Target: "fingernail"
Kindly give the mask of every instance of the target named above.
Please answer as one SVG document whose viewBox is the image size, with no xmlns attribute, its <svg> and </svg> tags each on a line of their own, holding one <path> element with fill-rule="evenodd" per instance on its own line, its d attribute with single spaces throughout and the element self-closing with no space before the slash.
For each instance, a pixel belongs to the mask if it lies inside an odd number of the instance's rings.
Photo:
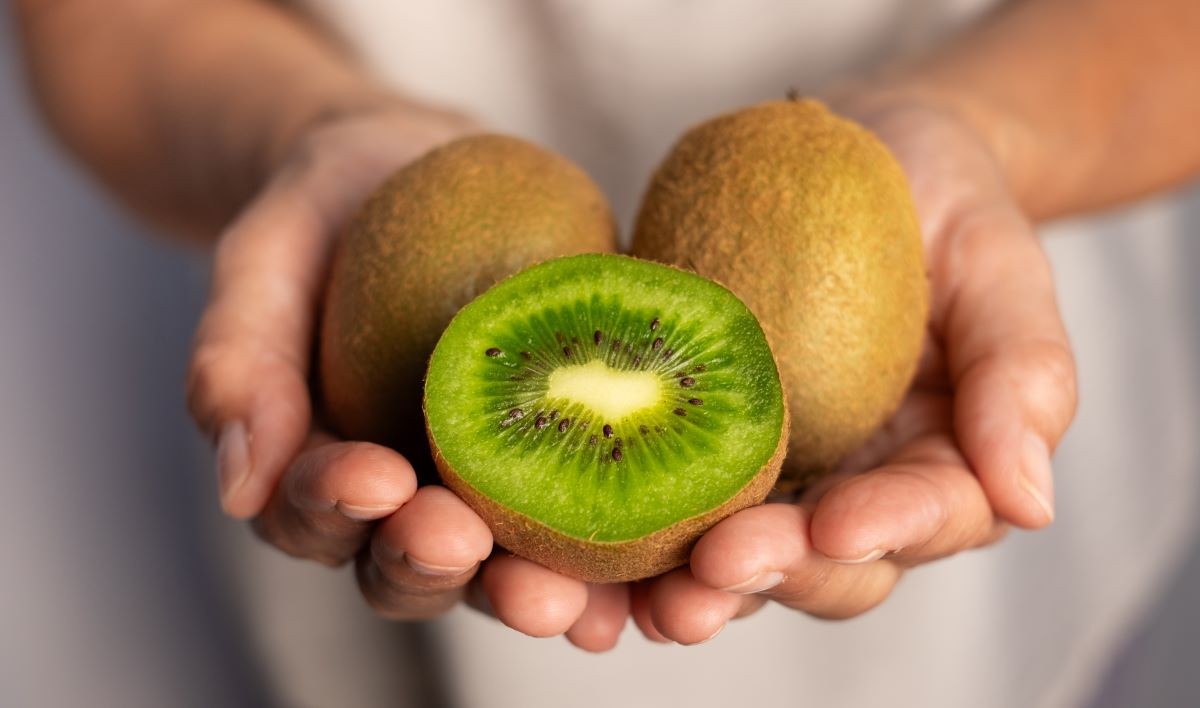
<svg viewBox="0 0 1200 708">
<path fill-rule="evenodd" d="M 1026 436 L 1022 452 L 1022 469 L 1019 481 L 1021 486 L 1044 512 L 1048 521 L 1053 521 L 1055 516 L 1052 500 L 1053 492 L 1052 472 L 1049 454 L 1046 444 L 1038 435 L 1029 432 Z"/>
<path fill-rule="evenodd" d="M 403 558 L 413 570 L 422 575 L 432 576 L 451 577 L 460 575 L 472 569 L 474 564 L 465 567 L 445 566 L 432 565 L 421 562 L 406 553 Z"/>
<path fill-rule="evenodd" d="M 230 502 L 248 478 L 251 468 L 247 434 L 244 424 L 238 420 L 225 425 L 219 436 L 217 450 L 217 472 L 220 498 L 223 506 L 228 508 Z"/>
<path fill-rule="evenodd" d="M 762 592 L 770 589 L 780 584 L 784 578 L 784 573 L 777 571 L 764 571 L 741 583 L 722 588 L 719 590 L 726 592 L 737 594 L 750 594 Z"/>
<path fill-rule="evenodd" d="M 863 564 L 877 561 L 886 555 L 887 551 L 883 549 L 875 549 L 861 557 L 856 559 L 831 559 L 838 563 L 852 565 Z"/>
<path fill-rule="evenodd" d="M 384 517 L 396 511 L 399 507 L 395 505 L 375 505 L 377 506 L 352 504 L 342 501 L 337 501 L 337 507 L 340 513 L 349 518 L 358 521 L 373 521 Z"/>
</svg>

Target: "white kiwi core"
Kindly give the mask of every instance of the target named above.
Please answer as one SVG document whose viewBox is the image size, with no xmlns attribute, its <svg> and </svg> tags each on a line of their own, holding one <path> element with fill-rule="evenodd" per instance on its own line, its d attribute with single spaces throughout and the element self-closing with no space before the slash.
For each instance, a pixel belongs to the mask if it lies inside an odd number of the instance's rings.
<svg viewBox="0 0 1200 708">
<path fill-rule="evenodd" d="M 553 399 L 561 398 L 584 405 L 596 413 L 599 418 L 615 422 L 641 410 L 655 406 L 662 400 L 661 377 L 652 371 L 634 371 L 613 369 L 601 360 L 593 360 L 583 364 L 561 367 L 554 370 L 548 378 L 547 397 Z"/>
</svg>

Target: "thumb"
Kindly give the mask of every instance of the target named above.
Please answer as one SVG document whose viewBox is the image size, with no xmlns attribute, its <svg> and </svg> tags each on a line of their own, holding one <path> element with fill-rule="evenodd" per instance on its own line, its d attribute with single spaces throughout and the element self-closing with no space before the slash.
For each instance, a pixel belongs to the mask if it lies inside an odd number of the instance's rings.
<svg viewBox="0 0 1200 708">
<path fill-rule="evenodd" d="M 259 514 L 289 461 L 298 453 L 306 438 L 313 417 L 307 384 L 316 308 L 332 239 L 330 227 L 303 194 L 286 181 L 275 181 L 222 235 L 215 254 L 211 297 L 198 328 L 188 374 L 188 406 L 199 427 L 217 442 L 218 479 L 222 506 L 230 516 L 245 518 Z"/>
</svg>

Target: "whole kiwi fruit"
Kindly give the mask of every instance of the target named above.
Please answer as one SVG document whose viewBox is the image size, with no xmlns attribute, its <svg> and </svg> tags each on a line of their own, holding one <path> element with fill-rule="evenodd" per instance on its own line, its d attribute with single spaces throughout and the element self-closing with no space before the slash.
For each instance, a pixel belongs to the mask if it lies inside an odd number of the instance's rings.
<svg viewBox="0 0 1200 708">
<path fill-rule="evenodd" d="M 811 99 L 767 102 L 712 119 L 685 132 L 656 171 L 641 204 L 632 244 L 633 255 L 682 266 L 725 284 L 758 316 L 778 361 L 788 399 L 792 430 L 780 488 L 794 490 L 830 470 L 847 454 L 864 443 L 898 406 L 914 375 L 922 347 L 928 311 L 928 291 L 918 222 L 904 174 L 889 151 L 871 132 Z"/>
<path fill-rule="evenodd" d="M 319 390 L 323 412 L 334 429 L 348 438 L 378 442 L 428 460 L 421 406 L 422 380 L 429 356 L 446 325 L 461 307 L 499 280 L 532 263 L 557 256 L 616 250 L 616 227 L 605 198 L 588 176 L 567 159 L 519 138 L 486 133 L 463 138 L 432 151 L 393 174 L 367 200 L 348 225 L 336 247 L 324 302 L 319 341 Z"/>
<path fill-rule="evenodd" d="M 619 255 L 590 254 L 553 259 L 528 268 L 494 286 L 462 309 L 447 328 L 431 356 L 425 391 L 426 428 L 441 478 L 487 522 L 498 544 L 561 573 L 591 582 L 627 581 L 657 575 L 686 562 L 694 540 L 727 515 L 763 500 L 777 479 L 789 429 L 782 383 L 766 337 L 750 310 L 725 287 L 683 270 Z"/>
</svg>

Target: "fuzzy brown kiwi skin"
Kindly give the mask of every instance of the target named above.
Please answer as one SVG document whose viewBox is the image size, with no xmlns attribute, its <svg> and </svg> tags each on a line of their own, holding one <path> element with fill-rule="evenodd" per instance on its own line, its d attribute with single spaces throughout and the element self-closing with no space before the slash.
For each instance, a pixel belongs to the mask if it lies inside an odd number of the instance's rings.
<svg viewBox="0 0 1200 708">
<path fill-rule="evenodd" d="M 442 146 L 396 172 L 370 196 L 346 228 L 334 254 L 322 315 L 317 359 L 319 405 L 325 424 L 346 438 L 381 443 L 400 450 L 421 470 L 428 456 L 421 412 L 422 380 L 430 353 L 453 315 L 471 299 L 497 281 L 534 262 L 558 256 L 616 250 L 616 226 L 605 197 L 588 176 L 567 159 L 518 138 L 490 134 L 467 137 Z"/>
<path fill-rule="evenodd" d="M 845 455 L 862 445 L 898 407 L 915 373 L 925 336 L 929 299 L 918 223 L 904 174 L 888 150 L 871 132 L 810 100 L 762 103 L 706 122 L 687 131 L 658 168 L 646 192 L 636 224 L 631 251 L 635 256 L 684 266 L 731 289 L 755 313 L 775 353 L 793 419 L 789 454 L 780 479 L 781 492 L 801 488 L 833 469 Z"/>
<path fill-rule="evenodd" d="M 515 554 L 536 562 L 561 574 L 587 582 L 598 583 L 626 582 L 656 576 L 687 563 L 691 549 L 697 539 L 718 522 L 738 511 L 762 503 L 776 483 L 787 448 L 790 420 L 785 401 L 782 430 L 776 449 L 771 457 L 737 494 L 716 508 L 678 522 L 641 538 L 623 542 L 595 542 L 563 534 L 530 517 L 503 506 L 479 492 L 458 474 L 441 453 L 428 422 L 426 428 L 433 459 L 444 483 L 470 506 L 488 525 L 496 543 Z"/>
</svg>

